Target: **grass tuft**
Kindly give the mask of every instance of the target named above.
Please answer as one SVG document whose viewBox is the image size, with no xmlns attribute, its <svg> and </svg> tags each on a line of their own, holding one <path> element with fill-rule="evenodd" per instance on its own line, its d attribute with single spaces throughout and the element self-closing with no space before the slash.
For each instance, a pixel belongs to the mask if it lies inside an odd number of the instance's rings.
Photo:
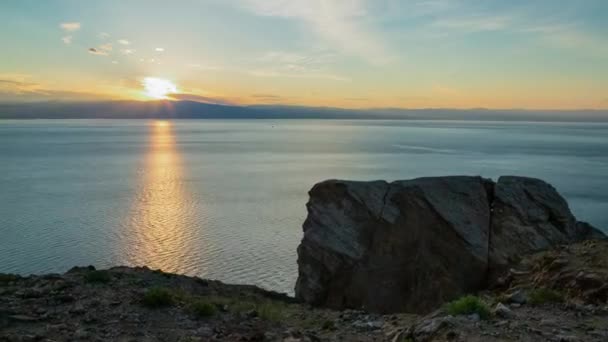
<svg viewBox="0 0 608 342">
<path fill-rule="evenodd" d="M 284 316 L 284 306 L 280 303 L 276 303 L 268 301 L 268 302 L 261 303 L 256 306 L 256 310 L 259 317 L 265 320 L 276 322 L 280 321 Z"/>
<path fill-rule="evenodd" d="M 475 296 L 471 295 L 467 295 L 451 302 L 447 304 L 446 308 L 447 312 L 451 315 L 463 315 L 478 314 L 481 319 L 488 319 L 490 316 L 490 310 L 488 306 L 479 298 Z"/>
<path fill-rule="evenodd" d="M 560 303 L 564 301 L 564 297 L 562 293 L 551 289 L 544 288 L 532 289 L 528 294 L 528 302 L 533 305 L 541 305 L 547 303 Z"/>
<path fill-rule="evenodd" d="M 160 287 L 154 287 L 147 290 L 144 295 L 142 299 L 143 305 L 152 308 L 157 308 L 170 306 L 174 303 L 174 299 L 172 294 L 170 290 L 166 288 Z"/>
<path fill-rule="evenodd" d="M 198 317 L 205 318 L 214 316 L 216 314 L 217 308 L 216 306 L 208 301 L 202 299 L 198 299 L 190 304 L 190 311 Z"/>
<path fill-rule="evenodd" d="M 106 283 L 110 282 L 112 277 L 111 276 L 110 272 L 109 272 L 105 270 L 91 270 L 93 271 L 88 271 L 84 276 L 84 280 L 89 283 Z"/>
</svg>

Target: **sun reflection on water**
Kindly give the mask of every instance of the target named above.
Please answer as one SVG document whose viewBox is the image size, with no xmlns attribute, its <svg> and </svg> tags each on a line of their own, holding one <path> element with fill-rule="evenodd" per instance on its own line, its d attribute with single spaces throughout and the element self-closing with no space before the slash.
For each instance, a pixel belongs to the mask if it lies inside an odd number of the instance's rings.
<svg viewBox="0 0 608 342">
<path fill-rule="evenodd" d="M 190 273 L 189 265 L 194 264 L 190 259 L 196 253 L 192 253 L 193 236 L 192 225 L 193 201 L 184 187 L 182 162 L 176 144 L 171 121 L 153 121 L 149 128 L 149 141 L 139 188 L 136 195 L 129 224 L 128 245 L 125 249 L 129 259 L 129 263 L 133 265 L 145 265 L 153 269 L 182 273 Z"/>
</svg>

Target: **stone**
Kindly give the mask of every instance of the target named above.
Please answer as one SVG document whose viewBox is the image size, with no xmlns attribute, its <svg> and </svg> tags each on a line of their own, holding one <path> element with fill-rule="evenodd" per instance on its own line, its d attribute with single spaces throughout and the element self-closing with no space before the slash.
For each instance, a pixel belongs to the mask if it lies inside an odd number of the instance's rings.
<svg viewBox="0 0 608 342">
<path fill-rule="evenodd" d="M 496 316 L 504 318 L 510 318 L 514 317 L 514 315 L 513 311 L 503 304 L 502 303 L 498 303 L 494 309 L 493 312 Z"/>
<path fill-rule="evenodd" d="M 592 237 L 598 238 L 605 235 L 587 223 L 577 221 L 571 212 L 566 201 L 553 186 L 539 179 L 513 176 L 500 176 L 494 188 L 493 209 L 491 227 L 491 237 L 489 257 L 489 262 L 494 269 L 499 269 L 515 262 L 523 255 L 542 250 L 561 244 L 568 243 Z"/>
<path fill-rule="evenodd" d="M 526 293 L 523 290 L 519 289 L 507 295 L 507 300 L 512 303 L 519 304 L 525 304 L 527 301 L 527 297 Z"/>
<path fill-rule="evenodd" d="M 337 308 L 360 308 L 376 312 L 427 311 L 466 292 L 478 289 L 485 282 L 490 215 L 488 191 L 492 183 L 479 177 L 454 176 L 418 179 L 388 183 L 382 181 L 358 182 L 331 180 L 313 186 L 307 208 L 309 213 L 304 225 L 304 237 L 298 249 L 299 275 L 296 286 L 296 297 L 309 303 Z"/>
<path fill-rule="evenodd" d="M 605 236 L 600 231 L 585 223 L 577 222 L 566 202 L 552 186 L 541 180 L 532 178 L 509 176 L 500 177 L 497 183 L 480 177 L 460 176 L 420 178 L 389 183 L 382 181 L 365 182 L 330 180 L 316 184 L 309 192 L 308 215 L 303 225 L 304 235 L 298 250 L 298 277 L 295 290 L 297 299 L 314 305 L 340 309 L 351 308 L 383 313 L 398 312 L 412 312 L 425 313 L 452 299 L 481 289 L 524 255 L 565 243 Z M 521 277 L 530 271 L 514 271 L 510 277 Z M 524 303 L 524 299 L 513 298 L 514 303 Z M 602 298 L 604 291 L 595 297 Z"/>
<path fill-rule="evenodd" d="M 368 321 L 356 321 L 351 325 L 354 327 L 361 330 L 374 330 L 381 329 L 384 325 L 383 321 L 379 320 L 372 320 Z"/>
<path fill-rule="evenodd" d="M 428 319 L 424 319 L 420 322 L 412 327 L 409 335 L 413 337 L 415 341 L 425 341 L 429 340 L 434 336 L 438 334 L 442 329 L 449 327 L 454 326 L 454 320 L 452 316 L 447 316 L 443 317 L 440 317 Z"/>
</svg>

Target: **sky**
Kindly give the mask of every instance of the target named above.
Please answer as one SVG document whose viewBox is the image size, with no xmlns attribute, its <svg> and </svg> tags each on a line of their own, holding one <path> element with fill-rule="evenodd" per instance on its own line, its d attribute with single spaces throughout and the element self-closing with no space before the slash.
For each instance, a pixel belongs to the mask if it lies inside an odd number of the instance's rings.
<svg viewBox="0 0 608 342">
<path fill-rule="evenodd" d="M 0 102 L 130 100 L 147 100 L 158 98 L 158 93 L 145 87 L 170 85 L 159 93 L 171 99 L 242 105 L 259 104 L 278 104 L 356 108 L 441 108 L 608 109 L 608 0 L 557 1 L 551 0 L 193 0 L 167 1 L 145 0 L 66 1 L 7 0 L 0 2 L 0 45 Z"/>
</svg>

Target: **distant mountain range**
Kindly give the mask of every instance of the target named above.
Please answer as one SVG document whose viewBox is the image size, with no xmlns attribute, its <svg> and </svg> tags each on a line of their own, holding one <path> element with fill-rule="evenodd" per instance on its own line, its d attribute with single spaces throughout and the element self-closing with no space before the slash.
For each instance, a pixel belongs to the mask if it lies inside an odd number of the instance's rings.
<svg viewBox="0 0 608 342">
<path fill-rule="evenodd" d="M 191 101 L 108 101 L 106 102 L 47 102 L 25 103 L 0 103 L 0 119 L 70 119 L 83 118 L 94 119 L 98 118 L 125 119 L 406 119 L 439 120 L 484 120 L 519 121 L 573 121 L 608 122 L 608 110 L 534 110 L 514 109 L 504 110 L 482 109 L 409 109 L 389 108 L 367 109 L 349 109 L 326 107 L 316 107 L 273 105 L 236 106 L 204 103 Z"/>
</svg>

